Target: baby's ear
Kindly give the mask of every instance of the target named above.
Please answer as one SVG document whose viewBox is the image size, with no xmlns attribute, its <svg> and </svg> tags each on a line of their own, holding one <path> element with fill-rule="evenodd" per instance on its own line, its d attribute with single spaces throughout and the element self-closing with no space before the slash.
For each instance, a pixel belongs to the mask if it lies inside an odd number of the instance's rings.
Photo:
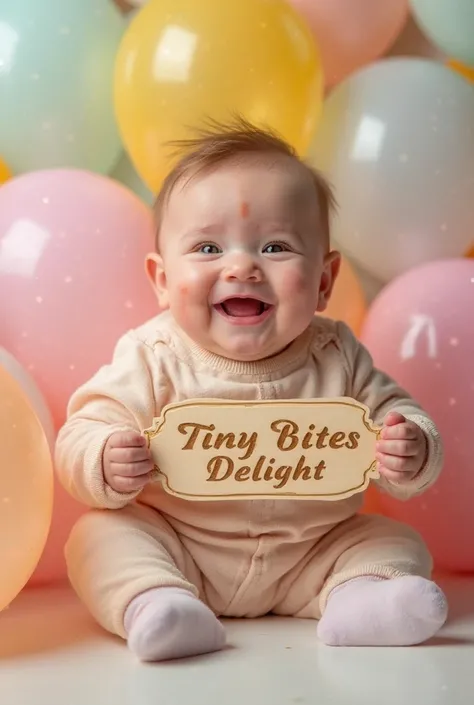
<svg viewBox="0 0 474 705">
<path fill-rule="evenodd" d="M 152 252 L 147 255 L 145 259 L 145 271 L 154 291 L 161 309 L 168 309 L 169 303 L 166 275 L 164 269 L 163 259 L 158 253 Z"/>
<path fill-rule="evenodd" d="M 326 309 L 330 299 L 335 282 L 339 273 L 341 261 L 341 256 L 339 252 L 335 251 L 332 251 L 325 256 L 323 270 L 321 276 L 319 296 L 317 311 L 322 312 Z"/>
</svg>

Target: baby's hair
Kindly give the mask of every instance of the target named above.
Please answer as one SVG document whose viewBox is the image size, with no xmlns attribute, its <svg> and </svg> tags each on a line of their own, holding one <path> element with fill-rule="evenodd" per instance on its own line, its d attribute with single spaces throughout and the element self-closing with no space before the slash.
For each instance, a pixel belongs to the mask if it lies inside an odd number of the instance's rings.
<svg viewBox="0 0 474 705">
<path fill-rule="evenodd" d="M 330 217 L 337 204 L 330 184 L 320 172 L 304 162 L 293 147 L 273 130 L 269 128 L 258 127 L 241 116 L 237 116 L 230 123 L 223 123 L 213 120 L 207 121 L 207 126 L 196 131 L 196 137 L 169 142 L 168 146 L 175 147 L 174 155 L 179 157 L 174 166 L 164 179 L 155 201 L 154 208 L 157 236 L 157 243 L 164 210 L 171 194 L 178 183 L 183 182 L 183 185 L 199 175 L 210 171 L 227 161 L 246 153 L 269 155 L 274 154 L 285 155 L 298 161 L 309 173 L 313 181 L 318 202 L 323 232 L 329 246 L 330 232 Z"/>
</svg>

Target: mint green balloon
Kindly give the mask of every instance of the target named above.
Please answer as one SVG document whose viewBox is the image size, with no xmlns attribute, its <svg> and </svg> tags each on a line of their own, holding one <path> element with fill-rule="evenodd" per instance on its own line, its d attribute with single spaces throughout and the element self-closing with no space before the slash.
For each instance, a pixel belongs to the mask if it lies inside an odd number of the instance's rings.
<svg viewBox="0 0 474 705">
<path fill-rule="evenodd" d="M 116 53 L 127 24 L 112 0 L 0 0 L 0 155 L 15 174 L 46 168 L 73 167 L 107 174 L 118 160 L 122 147 L 115 116 L 113 96 L 113 78 Z"/>
<path fill-rule="evenodd" d="M 110 175 L 110 177 L 128 188 L 143 201 L 146 205 L 151 206 L 154 202 L 155 198 L 154 196 L 137 173 L 126 152 L 123 152 L 118 162 L 115 166 Z"/>
<path fill-rule="evenodd" d="M 470 66 L 474 66 L 474 0 L 411 0 L 412 11 L 418 23 L 430 40 L 450 58 L 458 60 Z"/>
</svg>

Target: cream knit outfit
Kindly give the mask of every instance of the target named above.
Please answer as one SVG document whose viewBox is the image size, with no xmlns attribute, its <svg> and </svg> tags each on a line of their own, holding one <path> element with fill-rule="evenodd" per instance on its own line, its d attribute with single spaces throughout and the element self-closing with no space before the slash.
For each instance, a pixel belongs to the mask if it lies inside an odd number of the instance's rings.
<svg viewBox="0 0 474 705">
<path fill-rule="evenodd" d="M 163 586 L 181 587 L 200 597 L 218 616 L 253 617 L 269 613 L 319 619 L 330 591 L 348 579 L 364 575 L 392 578 L 410 574 L 430 578 L 432 562 L 424 543 L 412 529 L 386 518 L 358 514 L 364 498 L 359 494 L 341 501 L 248 500 L 214 502 L 188 501 L 166 494 L 159 482 L 152 483 L 139 493 L 119 494 L 105 483 L 102 468 L 102 455 L 107 438 L 116 431 L 148 429 L 167 403 L 200 398 L 248 400 L 299 399 L 350 396 L 368 405 L 374 422 L 381 425 L 387 412 L 395 409 L 417 423 L 427 433 L 429 449 L 425 465 L 414 480 L 398 485 L 379 479 L 382 489 L 403 500 L 422 492 L 434 482 L 441 470 L 443 455 L 440 438 L 432 421 L 406 393 L 374 367 L 370 356 L 344 323 L 316 317 L 308 329 L 281 354 L 256 362 L 238 362 L 214 355 L 188 340 L 167 311 L 120 338 L 111 361 L 73 395 L 68 410 L 68 419 L 59 434 L 56 447 L 56 467 L 62 484 L 74 497 L 92 508 L 75 525 L 65 549 L 70 582 L 93 615 L 108 630 L 125 638 L 124 613 L 131 600 L 146 589 Z"/>
</svg>

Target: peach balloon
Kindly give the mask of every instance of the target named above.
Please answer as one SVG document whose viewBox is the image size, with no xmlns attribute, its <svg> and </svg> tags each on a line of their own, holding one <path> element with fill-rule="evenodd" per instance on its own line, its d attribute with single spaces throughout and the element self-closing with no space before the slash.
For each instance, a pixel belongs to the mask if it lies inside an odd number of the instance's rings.
<svg viewBox="0 0 474 705">
<path fill-rule="evenodd" d="M 341 262 L 341 266 L 328 307 L 323 315 L 336 320 L 342 320 L 351 328 L 355 335 L 359 335 L 365 317 L 366 309 L 366 299 L 361 285 L 352 266 L 347 259 L 343 257 Z"/>
<path fill-rule="evenodd" d="M 8 606 L 27 583 L 37 564 L 43 551 L 50 527 L 53 502 L 53 471 L 50 449 L 43 429 L 35 412 L 17 381 L 0 365 L 0 563 L 0 611 Z"/>
<path fill-rule="evenodd" d="M 110 359 L 115 344 L 121 335 L 157 313 L 158 307 L 144 272 L 144 256 L 154 245 L 154 230 L 151 210 L 129 190 L 106 177 L 85 171 L 64 169 L 31 172 L 12 179 L 0 188 L 0 343 L 31 375 L 44 397 L 52 414 L 56 431 L 65 419 L 67 403 L 73 391 Z M 66 577 L 63 547 L 71 527 L 84 508 L 75 502 L 57 482 L 55 507 L 50 537 L 34 579 L 38 583 Z"/>
<path fill-rule="evenodd" d="M 318 43 L 322 58 L 326 86 L 335 85 L 355 70 L 377 58 L 387 51 L 401 31 L 408 16 L 408 0 L 290 0 L 291 4 L 305 17 Z"/>
<path fill-rule="evenodd" d="M 55 432 L 53 420 L 51 414 L 44 398 L 38 387 L 31 376 L 15 358 L 4 349 L 0 347 L 0 364 L 15 380 L 20 386 L 36 414 L 44 432 L 52 452 L 55 440 Z"/>
</svg>

